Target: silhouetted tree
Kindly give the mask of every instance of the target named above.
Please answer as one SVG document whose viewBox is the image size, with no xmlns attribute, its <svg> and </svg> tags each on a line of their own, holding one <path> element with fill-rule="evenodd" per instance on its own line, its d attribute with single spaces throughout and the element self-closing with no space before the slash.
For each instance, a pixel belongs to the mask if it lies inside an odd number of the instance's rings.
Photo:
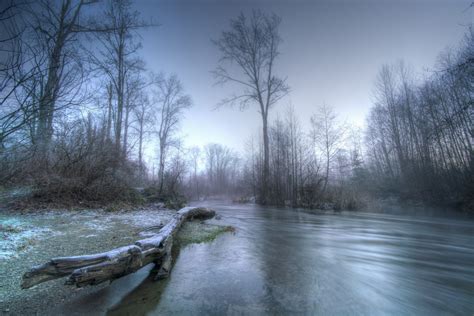
<svg viewBox="0 0 474 316">
<path fill-rule="evenodd" d="M 332 108 L 327 105 L 323 105 L 318 110 L 318 112 L 311 117 L 311 133 L 314 144 L 321 152 L 325 163 L 325 171 L 324 182 L 322 191 L 325 192 L 329 179 L 332 161 L 335 159 L 344 142 L 347 128 L 345 125 L 338 122 L 337 117 Z"/>
<path fill-rule="evenodd" d="M 279 53 L 279 46 L 281 39 L 278 30 L 281 20 L 277 15 L 267 15 L 259 11 L 254 11 L 248 19 L 242 12 L 237 18 L 232 20 L 230 30 L 223 32 L 220 38 L 214 42 L 221 54 L 220 64 L 214 72 L 215 77 L 219 83 L 234 83 L 244 88 L 242 92 L 222 101 L 221 105 L 229 105 L 238 104 L 241 108 L 245 108 L 252 104 L 258 105 L 258 110 L 262 117 L 263 131 L 264 161 L 260 192 L 260 203 L 267 204 L 270 156 L 268 126 L 268 115 L 271 107 L 290 91 L 285 79 L 278 78 L 275 74 L 275 63 Z M 234 75 L 230 68 L 223 65 L 231 63 L 237 65 L 240 71 L 240 75 Z"/>
<path fill-rule="evenodd" d="M 192 102 L 190 96 L 184 93 L 184 89 L 180 81 L 176 75 L 167 76 L 161 73 L 153 79 L 152 87 L 153 91 L 153 102 L 156 106 L 156 131 L 159 142 L 159 165 L 158 170 L 159 192 L 163 194 L 165 169 L 165 165 L 169 148 L 177 145 L 176 133 L 185 111 L 192 106 Z"/>
<path fill-rule="evenodd" d="M 98 23 L 99 27 L 106 31 L 96 33 L 96 37 L 100 44 L 98 52 L 92 52 L 91 57 L 94 64 L 98 66 L 110 81 L 116 103 L 114 111 L 114 140 L 117 152 L 119 156 L 123 156 L 123 150 L 120 150 L 127 141 L 121 138 L 127 129 L 125 120 L 130 109 L 127 108 L 127 96 L 133 94 L 133 79 L 134 73 L 142 68 L 143 62 L 138 58 L 136 54 L 142 44 L 137 40 L 138 37 L 137 30 L 146 27 L 151 26 L 152 24 L 141 20 L 139 12 L 132 9 L 132 2 L 129 0 L 108 0 L 104 14 L 104 19 Z M 132 99 L 128 99 L 129 104 Z"/>
</svg>

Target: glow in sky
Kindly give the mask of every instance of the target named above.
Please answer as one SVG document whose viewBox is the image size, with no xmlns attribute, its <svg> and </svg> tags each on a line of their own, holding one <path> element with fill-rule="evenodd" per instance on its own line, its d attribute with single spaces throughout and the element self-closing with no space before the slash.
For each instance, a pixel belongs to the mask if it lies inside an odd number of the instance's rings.
<svg viewBox="0 0 474 316">
<path fill-rule="evenodd" d="M 235 87 L 231 86 L 215 86 L 211 72 L 217 64 L 218 52 L 210 40 L 218 38 L 221 32 L 229 27 L 229 20 L 242 12 L 250 12 L 253 8 L 276 13 L 282 17 L 281 34 L 284 41 L 281 46 L 281 55 L 276 68 L 279 75 L 288 77 L 292 92 L 273 110 L 273 116 L 284 112 L 288 104 L 293 104 L 302 123 L 307 125 L 312 112 L 324 102 L 333 106 L 343 119 L 361 126 L 371 105 L 374 79 L 380 67 L 385 63 L 392 63 L 402 59 L 413 67 L 418 76 L 427 76 L 435 63 L 437 55 L 448 47 L 456 46 L 462 38 L 468 24 L 472 21 L 472 9 L 466 11 L 472 0 L 429 0 L 315 1 L 225 1 L 185 0 L 153 1 L 138 1 L 136 7 L 145 19 L 151 17 L 161 23 L 161 27 L 143 31 L 143 48 L 141 52 L 150 70 L 177 74 L 194 101 L 194 107 L 189 111 L 183 124 L 183 133 L 186 137 L 185 144 L 189 146 L 218 142 L 242 151 L 246 140 L 260 129 L 261 121 L 255 108 L 250 108 L 244 112 L 234 109 L 213 110 L 216 104 Z"/>
</svg>

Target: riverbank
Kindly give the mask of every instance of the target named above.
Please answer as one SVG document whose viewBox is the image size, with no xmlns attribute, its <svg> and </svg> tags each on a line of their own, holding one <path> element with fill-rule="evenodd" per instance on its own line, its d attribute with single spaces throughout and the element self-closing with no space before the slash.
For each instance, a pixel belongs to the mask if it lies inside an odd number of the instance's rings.
<svg viewBox="0 0 474 316">
<path fill-rule="evenodd" d="M 264 207 L 302 211 L 315 214 L 330 214 L 353 213 L 362 212 L 367 213 L 378 213 L 402 215 L 402 214 L 420 216 L 437 216 L 448 217 L 452 216 L 456 217 L 463 216 L 470 217 L 474 215 L 474 208 L 470 208 L 460 207 L 454 204 L 440 204 L 440 205 L 424 203 L 423 201 L 414 199 L 404 199 L 395 195 L 385 197 L 374 197 L 366 196 L 360 203 L 359 207 L 355 208 L 342 208 L 338 207 L 333 203 L 321 203 L 313 205 L 302 205 L 292 206 L 289 200 L 283 204 L 268 204 L 264 206 L 257 203 L 255 197 L 247 197 L 220 199 L 211 199 L 205 202 L 213 202 L 224 201 L 236 205 L 244 205 Z"/>
<path fill-rule="evenodd" d="M 43 315 L 54 314 L 53 310 L 72 301 L 91 295 L 106 288 L 108 283 L 97 286 L 78 289 L 64 285 L 64 279 L 55 280 L 44 283 L 28 290 L 21 290 L 20 286 L 23 273 L 33 266 L 47 261 L 53 257 L 90 254 L 109 250 L 118 247 L 128 245 L 139 239 L 153 234 L 170 220 L 176 211 L 149 206 L 132 211 L 107 212 L 101 209 L 93 210 L 62 210 L 21 213 L 17 212 L 11 212 L 0 214 L 0 233 L 2 237 L 0 244 L 0 269 L 2 273 L 0 277 L 0 312 L 13 315 L 22 315 L 39 314 Z M 183 227 L 183 244 L 211 240 L 221 233 L 228 230 L 224 227 L 195 222 Z"/>
</svg>

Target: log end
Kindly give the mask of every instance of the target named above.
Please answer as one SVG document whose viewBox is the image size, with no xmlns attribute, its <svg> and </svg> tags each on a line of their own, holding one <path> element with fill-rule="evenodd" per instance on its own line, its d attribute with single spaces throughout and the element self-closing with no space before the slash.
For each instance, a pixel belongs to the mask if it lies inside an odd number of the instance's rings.
<svg viewBox="0 0 474 316">
<path fill-rule="evenodd" d="M 56 266 L 52 260 L 44 264 L 32 267 L 30 270 L 23 274 L 22 279 L 21 288 L 26 289 L 30 288 L 40 283 L 70 274 L 66 272 L 57 271 Z"/>
</svg>

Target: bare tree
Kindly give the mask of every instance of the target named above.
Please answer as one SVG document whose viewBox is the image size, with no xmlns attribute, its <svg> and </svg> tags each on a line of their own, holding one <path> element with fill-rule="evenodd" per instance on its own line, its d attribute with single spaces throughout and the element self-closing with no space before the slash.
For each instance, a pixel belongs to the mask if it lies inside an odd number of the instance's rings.
<svg viewBox="0 0 474 316">
<path fill-rule="evenodd" d="M 143 63 L 135 54 L 141 46 L 140 42 L 136 40 L 138 36 L 136 30 L 153 25 L 141 20 L 138 12 L 132 9 L 132 2 L 129 0 L 109 0 L 104 14 L 105 18 L 99 25 L 106 31 L 96 33 L 98 41 L 102 44 L 98 54 L 94 52 L 91 55 L 93 63 L 97 65 L 109 79 L 113 88 L 113 93 L 116 99 L 114 133 L 114 139 L 116 147 L 118 153 L 121 153 L 121 144 L 127 144 L 121 137 L 126 130 L 124 120 L 127 116 L 127 86 L 132 82 L 130 79 L 134 72 L 141 69 Z"/>
<path fill-rule="evenodd" d="M 140 106 L 139 103 L 143 101 L 142 95 L 145 84 L 140 75 L 140 71 L 142 67 L 136 69 L 134 73 L 128 76 L 125 87 L 125 100 L 124 106 L 125 116 L 123 126 L 123 136 L 122 153 L 123 157 L 127 157 L 128 152 L 129 132 L 129 128 L 132 122 L 130 116 L 130 115 L 134 110 L 135 108 Z"/>
<path fill-rule="evenodd" d="M 21 87 L 30 78 L 31 73 L 21 73 L 25 62 L 25 54 L 23 48 L 21 37 L 21 33 L 24 29 L 18 21 L 21 14 L 20 7 L 26 4 L 10 0 L 3 2 L 0 6 L 0 27 L 3 31 L 0 37 L 0 51 L 2 52 L 0 56 L 0 150 L 4 148 L 6 138 L 20 129 L 31 120 L 32 113 L 31 109 L 26 102 L 21 102 L 16 96 Z"/>
<path fill-rule="evenodd" d="M 159 190 L 160 195 L 163 191 L 164 185 L 165 165 L 169 148 L 177 144 L 176 134 L 185 111 L 191 107 L 192 103 L 190 96 L 184 93 L 184 89 L 180 81 L 176 75 L 167 76 L 163 74 L 154 77 L 152 85 L 153 91 L 153 103 L 157 106 L 156 128 L 156 132 L 158 136 L 159 144 L 159 166 L 158 170 Z"/>
<path fill-rule="evenodd" d="M 267 184 L 269 177 L 269 150 L 268 117 L 270 108 L 290 91 L 285 79 L 278 78 L 275 74 L 275 63 L 279 53 L 279 46 L 281 39 L 278 30 L 281 20 L 277 15 L 267 15 L 259 11 L 254 11 L 249 19 L 242 13 L 237 18 L 232 20 L 230 30 L 223 32 L 220 38 L 214 42 L 221 54 L 220 65 L 213 71 L 218 83 L 235 83 L 243 88 L 242 92 L 222 101 L 220 105 L 229 105 L 238 104 L 242 110 L 252 104 L 258 105 L 258 110 L 262 118 L 263 128 L 264 162 L 262 178 L 262 186 L 260 194 L 260 202 L 266 204 L 268 191 Z M 234 75 L 230 68 L 224 65 L 236 63 L 241 73 Z"/>
<path fill-rule="evenodd" d="M 65 95 L 70 95 L 71 99 L 76 95 L 83 77 L 80 71 L 82 66 L 78 54 L 77 35 L 90 30 L 87 26 L 80 24 L 85 20 L 83 13 L 85 7 L 96 2 L 94 1 L 80 0 L 76 1 L 70 0 L 64 0 L 58 3 L 46 0 L 42 0 L 32 3 L 27 9 L 34 33 L 34 40 L 36 44 L 46 55 L 45 63 L 47 67 L 44 72 L 45 78 L 40 88 L 38 98 L 38 115 L 37 128 L 35 134 L 35 140 L 41 153 L 47 150 L 53 134 L 53 127 L 54 115 L 58 107 L 58 100 Z M 72 101 L 70 99 L 61 106 L 65 106 Z"/>
<path fill-rule="evenodd" d="M 178 197 L 183 191 L 183 186 L 185 178 L 186 173 L 188 169 L 188 165 L 186 159 L 183 157 L 185 156 L 184 149 L 179 142 L 173 149 L 170 156 L 169 166 L 164 174 L 164 181 L 167 185 L 167 193 L 174 197 Z"/>
<path fill-rule="evenodd" d="M 323 105 L 319 109 L 317 113 L 311 117 L 311 133 L 314 143 L 321 152 L 324 158 L 325 164 L 325 173 L 323 189 L 323 194 L 327 187 L 331 167 L 331 163 L 336 157 L 344 142 L 347 129 L 345 125 L 338 122 L 337 117 L 332 108 L 327 105 Z"/>
<path fill-rule="evenodd" d="M 209 194 L 228 194 L 234 186 L 239 159 L 237 154 L 229 148 L 220 144 L 212 143 L 204 146 L 206 168 L 207 178 L 209 186 Z"/>
<path fill-rule="evenodd" d="M 113 110 L 113 88 L 112 83 L 108 82 L 106 87 L 107 97 L 107 111 L 106 118 L 107 116 L 106 123 L 106 139 L 110 141 L 112 124 Z"/>
<path fill-rule="evenodd" d="M 191 186 L 192 192 L 195 197 L 199 197 L 200 195 L 199 182 L 198 177 L 198 173 L 199 163 L 202 157 L 201 156 L 201 150 L 199 147 L 195 146 L 189 149 L 189 153 L 191 161 L 192 171 L 193 172 L 191 176 Z"/>
<path fill-rule="evenodd" d="M 135 122 L 132 126 L 137 134 L 138 140 L 138 160 L 140 171 L 140 175 L 143 179 L 144 175 L 144 160 L 143 162 L 144 143 L 145 139 L 152 133 L 153 123 L 154 123 L 153 118 L 152 108 L 151 104 L 147 95 L 142 92 L 139 96 L 137 104 L 133 109 L 133 114 Z"/>
</svg>

